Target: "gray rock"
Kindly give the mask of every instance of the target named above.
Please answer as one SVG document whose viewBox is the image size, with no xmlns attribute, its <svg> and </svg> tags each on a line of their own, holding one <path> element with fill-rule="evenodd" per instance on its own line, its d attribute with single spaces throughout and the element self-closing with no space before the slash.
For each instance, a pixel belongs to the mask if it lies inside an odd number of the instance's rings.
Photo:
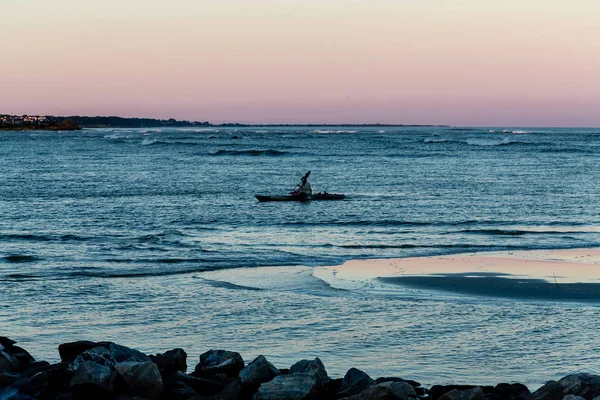
<svg viewBox="0 0 600 400">
<path fill-rule="evenodd" d="M 307 374 L 315 377 L 318 387 L 322 387 L 328 383 L 329 378 L 324 366 L 320 359 L 318 357 L 313 360 L 302 360 L 296 363 L 290 367 L 289 374 L 296 374 L 298 373 Z"/>
<path fill-rule="evenodd" d="M 429 389 L 428 393 L 429 399 L 433 400 L 437 400 L 443 395 L 453 390 L 463 391 L 480 387 L 483 389 L 484 394 L 488 395 L 494 392 L 494 386 L 485 386 L 463 385 L 434 385 Z M 506 400 L 505 398 L 500 400 Z"/>
<path fill-rule="evenodd" d="M 173 374 L 179 371 L 185 373 L 187 370 L 187 355 L 185 351 L 180 348 L 175 348 L 177 349 L 170 350 L 162 354 L 158 354 L 152 358 L 151 356 L 153 362 L 157 365 L 161 374 L 166 375 Z"/>
<path fill-rule="evenodd" d="M 586 400 L 583 398 L 578 396 L 572 395 L 568 395 L 564 397 L 563 400 Z"/>
<path fill-rule="evenodd" d="M 259 387 L 258 391 L 254 396 L 254 400 L 299 400 L 306 399 L 316 394 L 317 390 L 317 381 L 315 377 L 307 374 L 296 373 L 298 374 L 280 375 L 268 382 L 264 383 Z"/>
<path fill-rule="evenodd" d="M 96 342 L 86 341 L 78 341 L 76 342 L 72 342 L 61 344 L 58 347 L 59 354 L 62 362 L 72 362 L 83 352 L 102 345 Z"/>
<path fill-rule="evenodd" d="M 152 362 L 139 362 L 134 361 L 118 363 L 115 367 L 117 372 L 123 380 L 127 388 L 127 393 L 149 399 L 156 399 L 161 395 L 163 388 L 163 382 L 157 365 Z"/>
<path fill-rule="evenodd" d="M 412 385 L 405 382 L 392 381 L 388 381 L 382 383 L 370 386 L 358 394 L 345 398 L 345 400 L 408 400 L 415 399 L 417 395 Z"/>
<path fill-rule="evenodd" d="M 587 400 L 590 400 L 600 395 L 600 376 L 589 374 L 582 373 L 567 376 L 557 381 L 550 381 L 539 389 L 526 398 L 529 400 L 561 400 L 566 396 L 571 394 L 577 396 L 582 397 Z"/>
<path fill-rule="evenodd" d="M 20 368 L 20 364 L 18 360 L 9 352 L 5 349 L 0 352 L 0 372 L 17 372 Z"/>
<path fill-rule="evenodd" d="M 191 390 L 197 395 L 206 396 L 212 396 L 220 392 L 227 386 L 220 382 L 188 375 L 181 372 L 174 373 L 176 374 L 165 376 L 163 379 L 163 384 L 164 388 L 163 393 L 163 398 L 167 398 L 169 399 L 177 397 L 181 394 L 188 392 Z M 171 394 L 176 392 L 177 396 L 173 394 Z"/>
<path fill-rule="evenodd" d="M 110 392 L 114 389 L 114 382 L 116 374 L 114 368 L 98 364 L 92 361 L 81 361 L 78 365 L 70 382 L 69 387 L 74 388 L 85 386 L 93 386 L 101 389 Z"/>
<path fill-rule="evenodd" d="M 128 362 L 151 362 L 150 357 L 137 350 L 113 343 L 111 343 L 108 347 L 111 355 L 117 363 Z"/>
<path fill-rule="evenodd" d="M 200 363 L 196 366 L 195 371 L 197 375 L 206 375 L 223 374 L 229 377 L 237 377 L 239 373 L 244 367 L 244 363 L 243 359 L 239 353 L 222 350 L 210 350 L 200 355 Z"/>
<path fill-rule="evenodd" d="M 103 366 L 113 369 L 116 363 L 116 362 L 109 350 L 105 347 L 99 346 L 85 351 L 79 355 L 77 357 L 73 362 L 73 369 L 77 370 L 80 364 L 87 361 Z"/>
<path fill-rule="evenodd" d="M 338 397 L 346 397 L 354 395 L 359 393 L 374 383 L 373 379 L 370 378 L 368 374 L 364 373 L 364 372 L 355 368 L 351 368 L 345 375 L 338 393 Z"/>
<path fill-rule="evenodd" d="M 439 398 L 439 400 L 483 400 L 484 393 L 482 387 L 476 387 L 471 389 L 461 390 L 454 389 L 446 393 Z"/>
<path fill-rule="evenodd" d="M 269 381 L 280 374 L 279 370 L 269 362 L 267 361 L 265 357 L 261 355 L 254 360 L 239 373 L 238 380 L 244 385 L 258 386 L 261 384 Z"/>
<path fill-rule="evenodd" d="M 30 377 L 23 377 L 6 388 L 0 393 L 11 393 L 10 398 L 30 398 L 53 399 L 61 392 L 67 389 L 68 384 L 72 376 L 72 372 L 68 363 L 58 363 L 60 364 L 50 365 L 43 370 Z M 0 394 L 0 399 L 3 397 Z"/>
</svg>

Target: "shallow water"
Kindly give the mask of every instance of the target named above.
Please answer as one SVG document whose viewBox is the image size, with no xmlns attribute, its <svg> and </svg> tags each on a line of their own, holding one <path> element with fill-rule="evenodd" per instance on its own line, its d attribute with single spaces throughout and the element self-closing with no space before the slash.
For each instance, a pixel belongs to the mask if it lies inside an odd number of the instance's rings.
<svg viewBox="0 0 600 400">
<path fill-rule="evenodd" d="M 397 375 L 430 383 L 455 382 L 492 383 L 515 380 L 535 385 L 576 370 L 599 371 L 597 306 L 566 303 L 484 299 L 473 297 L 371 294 L 362 290 L 338 291 L 312 276 L 310 266 L 337 264 L 352 258 L 407 257 L 493 250 L 596 247 L 600 244 L 597 214 L 600 204 L 598 130 L 532 129 L 457 130 L 449 128 L 292 128 L 87 130 L 73 133 L 7 132 L 0 133 L 0 278 L 0 324 L 3 334 L 19 341 L 37 357 L 55 361 L 57 344 L 76 339 L 113 340 L 151 353 L 182 346 L 194 357 L 209 348 L 238 349 L 247 360 L 262 353 L 282 368 L 303 357 L 321 356 L 332 375 L 340 376 L 352 365 L 375 375 Z M 313 189 L 348 194 L 345 202 L 257 203 L 253 195 L 286 193 L 309 168 Z"/>
</svg>

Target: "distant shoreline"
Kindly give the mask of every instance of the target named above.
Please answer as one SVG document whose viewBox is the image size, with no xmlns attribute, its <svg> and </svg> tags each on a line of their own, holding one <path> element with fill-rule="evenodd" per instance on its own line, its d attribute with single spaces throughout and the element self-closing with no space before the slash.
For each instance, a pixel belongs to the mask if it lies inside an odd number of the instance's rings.
<svg viewBox="0 0 600 400">
<path fill-rule="evenodd" d="M 139 118 L 135 117 L 99 116 L 20 116 L 4 114 L 0 114 L 0 130 L 29 130 L 33 129 L 44 130 L 56 130 L 51 127 L 49 129 L 39 123 L 18 123 L 28 118 L 46 121 L 52 123 L 58 123 L 62 121 L 70 121 L 78 127 L 87 128 L 161 128 L 165 127 L 180 128 L 252 128 L 279 127 L 389 127 L 450 127 L 450 125 L 416 124 L 388 124 L 376 123 L 354 124 L 333 124 L 329 123 L 321 124 L 316 123 L 304 124 L 292 124 L 288 123 L 280 124 L 247 124 L 234 122 L 228 123 L 215 124 L 207 121 L 192 121 L 171 119 Z"/>
</svg>

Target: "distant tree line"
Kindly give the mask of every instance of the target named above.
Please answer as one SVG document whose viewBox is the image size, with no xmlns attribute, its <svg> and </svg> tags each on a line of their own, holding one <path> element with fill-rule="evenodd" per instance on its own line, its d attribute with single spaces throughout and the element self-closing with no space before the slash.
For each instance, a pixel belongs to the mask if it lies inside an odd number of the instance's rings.
<svg viewBox="0 0 600 400">
<path fill-rule="evenodd" d="M 59 119 L 66 119 L 74 121 L 77 124 L 84 127 L 104 127 L 127 128 L 163 127 L 186 127 L 213 126 L 209 122 L 205 122 L 170 119 L 135 118 L 128 118 L 113 116 L 71 116 L 67 117 L 53 117 Z"/>
</svg>

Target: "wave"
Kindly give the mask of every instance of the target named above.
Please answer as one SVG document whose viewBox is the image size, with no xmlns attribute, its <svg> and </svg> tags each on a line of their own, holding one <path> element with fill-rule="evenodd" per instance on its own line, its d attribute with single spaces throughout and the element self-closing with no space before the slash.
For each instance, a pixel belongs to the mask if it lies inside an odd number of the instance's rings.
<svg viewBox="0 0 600 400">
<path fill-rule="evenodd" d="M 579 229 L 563 230 L 560 229 L 556 230 L 541 230 L 533 229 L 529 230 L 525 229 L 467 229 L 458 231 L 458 233 L 474 234 L 506 236 L 538 235 L 546 235 L 559 234 L 563 235 L 566 233 L 598 233 L 598 231 L 590 230 L 577 230 Z"/>
<path fill-rule="evenodd" d="M 0 241 L 7 240 L 37 241 L 66 241 L 64 242 L 73 241 L 86 241 L 90 239 L 89 237 L 85 237 L 72 234 L 58 235 L 49 235 L 27 234 L 0 234 Z"/>
<path fill-rule="evenodd" d="M 311 131 L 314 133 L 323 134 L 327 134 L 338 133 L 336 134 L 343 133 L 355 133 L 358 131 L 354 130 L 317 130 L 319 129 Z"/>
<path fill-rule="evenodd" d="M 288 152 L 276 150 L 269 149 L 263 150 L 254 149 L 252 150 L 218 150 L 209 154 L 216 156 L 280 156 L 284 155 L 289 154 Z"/>
<path fill-rule="evenodd" d="M 38 260 L 38 257 L 30 255 L 20 255 L 16 254 L 14 255 L 10 255 L 3 258 L 8 262 L 13 263 L 23 263 L 32 262 Z"/>
<path fill-rule="evenodd" d="M 470 138 L 466 140 L 467 145 L 480 146 L 502 146 L 520 144 L 529 144 L 525 142 L 509 139 L 511 138 L 504 138 L 500 140 L 496 139 L 482 138 Z"/>
<path fill-rule="evenodd" d="M 448 139 L 438 138 L 429 137 L 424 139 L 424 143 L 439 143 L 448 142 Z"/>
<path fill-rule="evenodd" d="M 142 142 L 141 145 L 145 146 L 159 144 L 165 144 L 166 142 L 156 139 L 145 138 Z"/>
</svg>

